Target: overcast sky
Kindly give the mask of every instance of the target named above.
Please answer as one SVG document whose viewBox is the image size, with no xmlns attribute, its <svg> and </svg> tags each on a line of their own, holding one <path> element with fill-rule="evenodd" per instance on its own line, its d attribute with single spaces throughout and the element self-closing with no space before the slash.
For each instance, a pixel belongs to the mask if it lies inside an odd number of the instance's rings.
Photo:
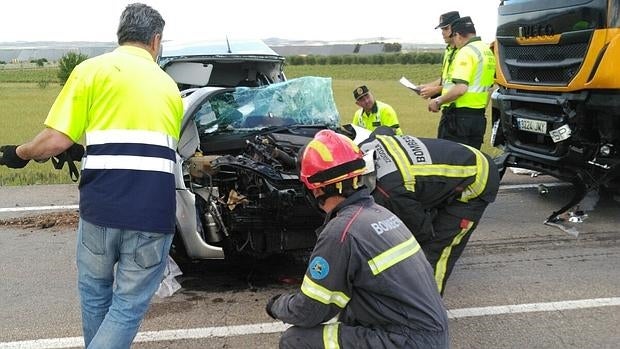
<svg viewBox="0 0 620 349">
<path fill-rule="evenodd" d="M 164 40 L 203 40 L 223 39 L 227 36 L 232 39 L 271 38 L 338 41 L 372 37 L 382 37 L 400 42 L 431 43 L 442 43 L 440 31 L 435 29 L 440 14 L 452 10 L 459 10 L 462 16 L 471 15 L 481 39 L 490 42 L 494 38 L 498 0 L 421 0 L 311 0 L 307 1 L 283 0 L 142 0 L 162 13 L 165 20 Z M 120 14 L 126 5 L 136 1 L 108 0 L 16 0 L 3 2 L 0 11 L 0 42 L 25 41 L 116 41 L 116 29 Z"/>
</svg>

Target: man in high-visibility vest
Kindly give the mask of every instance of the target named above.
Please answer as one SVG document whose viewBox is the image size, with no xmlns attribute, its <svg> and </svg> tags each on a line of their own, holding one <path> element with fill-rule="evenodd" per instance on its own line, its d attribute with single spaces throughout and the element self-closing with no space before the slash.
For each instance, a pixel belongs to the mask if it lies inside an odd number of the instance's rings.
<svg viewBox="0 0 620 349">
<path fill-rule="evenodd" d="M 363 85 L 356 88 L 353 92 L 356 103 L 360 108 L 355 113 L 353 119 L 352 124 L 365 128 L 371 131 L 380 126 L 386 126 L 394 128 L 397 134 L 402 134 L 397 115 L 394 109 L 389 104 L 376 100 L 374 96 L 367 86 Z"/>
<path fill-rule="evenodd" d="M 355 131 L 355 142 L 359 144 L 367 164 L 367 170 L 362 182 L 371 189 L 376 202 L 394 212 L 407 226 L 421 246 L 434 271 L 434 275 L 439 291 L 443 294 L 446 282 L 472 233 L 477 226 L 488 204 L 494 201 L 499 187 L 499 173 L 493 161 L 480 151 L 470 146 L 446 140 L 431 138 L 419 138 L 408 135 L 394 135 L 390 128 L 380 127 L 369 136 L 364 135 L 365 130 Z"/>
<path fill-rule="evenodd" d="M 486 129 L 485 110 L 489 100 L 490 90 L 494 82 L 495 68 L 495 58 L 488 44 L 481 41 L 480 37 L 476 36 L 476 29 L 470 17 L 462 17 L 451 23 L 453 40 L 458 50 L 454 57 L 448 81 L 443 85 L 441 96 L 430 100 L 428 104 L 429 111 L 435 112 L 442 111 L 442 115 L 438 129 L 438 138 L 459 142 L 480 149 Z"/>
<path fill-rule="evenodd" d="M 453 39 L 451 26 L 452 22 L 461 17 L 458 11 L 451 11 L 445 13 L 440 16 L 439 23 L 435 29 L 441 29 L 442 37 L 446 45 L 446 47 L 443 55 L 441 75 L 440 78 L 428 83 L 419 85 L 420 90 L 419 95 L 425 99 L 437 97 L 441 94 L 442 87 L 449 75 L 449 71 L 456 52 L 457 50 L 454 44 Z"/>
<path fill-rule="evenodd" d="M 183 102 L 175 81 L 160 68 L 156 61 L 160 51 L 165 21 L 158 11 L 145 4 L 131 3 L 122 12 L 117 30 L 118 46 L 114 51 L 88 59 L 76 66 L 51 108 L 45 121 L 45 128 L 30 141 L 20 145 L 0 145 L 0 164 L 13 168 L 23 168 L 32 160 L 43 160 L 64 152 L 62 158 L 82 161 L 76 259 L 81 310 L 84 347 L 92 349 L 102 348 L 129 349 L 137 333 L 151 301 L 163 278 L 175 229 L 175 171 L 178 167 L 176 150 L 183 116 Z M 75 143 L 84 138 L 87 153 L 81 145 Z"/>
</svg>

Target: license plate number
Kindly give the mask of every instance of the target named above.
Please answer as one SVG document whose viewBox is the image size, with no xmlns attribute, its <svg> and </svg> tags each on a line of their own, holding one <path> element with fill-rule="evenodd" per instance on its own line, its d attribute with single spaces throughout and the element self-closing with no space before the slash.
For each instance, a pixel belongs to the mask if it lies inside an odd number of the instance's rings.
<svg viewBox="0 0 620 349">
<path fill-rule="evenodd" d="M 544 121 L 535 120 L 523 118 L 517 118 L 517 125 L 520 130 L 536 133 L 543 134 L 547 134 L 547 123 Z"/>
</svg>

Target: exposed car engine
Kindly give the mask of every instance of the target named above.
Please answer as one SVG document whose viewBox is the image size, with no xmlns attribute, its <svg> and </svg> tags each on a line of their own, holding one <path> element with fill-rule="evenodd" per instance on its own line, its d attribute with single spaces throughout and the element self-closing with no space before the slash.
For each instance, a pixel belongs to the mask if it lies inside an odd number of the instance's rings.
<svg viewBox="0 0 620 349">
<path fill-rule="evenodd" d="M 223 247 L 228 257 L 241 253 L 257 257 L 285 251 L 299 250 L 303 253 L 314 244 L 316 237 L 314 230 L 320 226 L 323 218 L 306 200 L 303 185 L 299 180 L 296 165 L 297 152 L 311 138 L 287 133 L 262 134 L 246 141 L 247 145 L 242 154 L 217 156 L 212 155 L 192 157 L 189 162 L 192 187 L 199 195 L 196 202 L 204 239 L 208 243 Z"/>
</svg>

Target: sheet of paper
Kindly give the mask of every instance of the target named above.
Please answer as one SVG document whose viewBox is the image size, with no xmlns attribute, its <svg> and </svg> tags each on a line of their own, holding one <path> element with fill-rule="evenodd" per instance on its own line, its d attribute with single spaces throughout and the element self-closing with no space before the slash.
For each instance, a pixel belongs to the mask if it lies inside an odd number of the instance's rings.
<svg viewBox="0 0 620 349">
<path fill-rule="evenodd" d="M 403 76 L 399 81 L 402 85 L 410 89 L 416 93 L 419 94 L 420 92 L 420 88 L 416 85 Z"/>
</svg>

